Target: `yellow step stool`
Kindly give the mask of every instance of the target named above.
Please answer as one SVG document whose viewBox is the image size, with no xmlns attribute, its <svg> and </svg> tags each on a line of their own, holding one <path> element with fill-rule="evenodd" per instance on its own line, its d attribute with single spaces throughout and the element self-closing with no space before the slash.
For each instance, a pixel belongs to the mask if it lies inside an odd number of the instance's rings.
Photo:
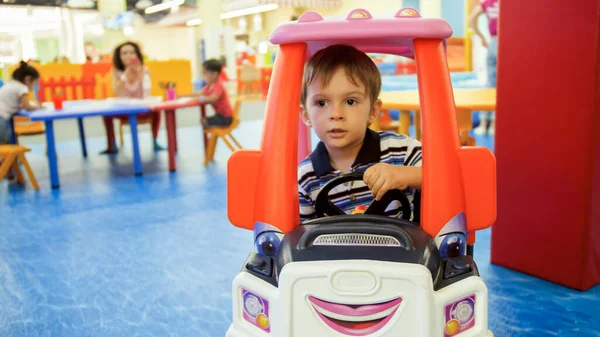
<svg viewBox="0 0 600 337">
<path fill-rule="evenodd" d="M 25 153 L 31 151 L 30 149 L 19 145 L 0 145 L 0 182 L 4 179 L 8 173 L 9 169 L 12 168 L 16 176 L 18 183 L 25 184 L 24 178 L 19 166 L 19 162 L 23 165 L 34 189 L 39 190 L 39 186 L 31 168 L 25 157 Z"/>
</svg>

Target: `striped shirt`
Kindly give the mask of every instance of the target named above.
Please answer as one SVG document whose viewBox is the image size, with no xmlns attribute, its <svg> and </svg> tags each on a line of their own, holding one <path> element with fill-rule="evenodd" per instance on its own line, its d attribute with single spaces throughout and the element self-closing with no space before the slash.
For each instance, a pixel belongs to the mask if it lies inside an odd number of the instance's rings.
<svg viewBox="0 0 600 337">
<path fill-rule="evenodd" d="M 393 165 L 416 166 L 421 167 L 422 161 L 421 142 L 406 136 L 388 132 L 376 132 L 368 129 L 364 141 L 350 172 L 359 172 L 363 173 L 371 166 L 378 163 L 385 163 Z M 331 166 L 328 153 L 323 142 L 319 142 L 313 153 L 300 163 L 298 170 L 299 183 L 300 218 L 301 222 L 316 218 L 315 207 L 315 201 L 323 186 L 331 180 L 342 175 L 341 171 L 335 169 Z M 362 205 L 368 206 L 374 199 L 367 185 L 362 181 L 355 181 L 346 184 L 342 184 L 336 187 L 329 193 L 331 201 L 346 214 L 350 214 L 357 206 Z M 399 201 L 394 201 L 387 207 L 385 215 L 396 217 L 402 217 Z M 403 191 L 411 203 L 415 192 L 411 187 Z"/>
</svg>

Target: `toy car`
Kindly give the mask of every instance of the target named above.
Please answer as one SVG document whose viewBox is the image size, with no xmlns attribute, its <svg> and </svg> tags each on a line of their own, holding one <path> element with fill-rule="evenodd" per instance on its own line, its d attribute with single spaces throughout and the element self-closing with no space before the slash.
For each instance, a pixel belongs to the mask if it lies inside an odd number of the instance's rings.
<svg viewBox="0 0 600 337">
<path fill-rule="evenodd" d="M 495 157 L 486 147 L 460 147 L 451 83 L 445 56 L 445 39 L 452 35 L 451 27 L 443 20 L 422 18 L 413 8 L 403 8 L 392 17 L 374 19 L 367 10 L 355 9 L 344 18 L 325 18 L 313 11 L 306 12 L 297 21 L 281 25 L 271 34 L 271 42 L 280 46 L 275 62 L 267 100 L 267 109 L 260 150 L 241 150 L 234 153 L 228 163 L 228 216 L 234 226 L 254 230 L 256 251 L 251 253 L 233 282 L 233 320 L 226 337 L 380 336 L 435 337 L 444 336 L 475 337 L 494 336 L 488 329 L 487 289 L 471 256 L 466 255 L 467 235 L 492 225 L 496 215 Z M 362 179 L 362 174 L 350 174 L 334 179 L 324 186 L 315 203 L 316 213 L 322 217 L 300 224 L 297 184 L 298 144 L 298 109 L 303 66 L 308 57 L 321 48 L 339 43 L 352 45 L 366 52 L 388 53 L 416 58 L 421 102 L 423 145 L 423 183 L 421 193 L 420 223 L 410 221 L 411 210 L 407 198 L 399 191 L 389 191 L 380 202 L 374 202 L 356 215 L 346 215 L 328 200 L 327 191 L 343 182 Z M 402 220 L 383 216 L 384 208 L 393 200 L 399 200 L 404 210 Z"/>
</svg>

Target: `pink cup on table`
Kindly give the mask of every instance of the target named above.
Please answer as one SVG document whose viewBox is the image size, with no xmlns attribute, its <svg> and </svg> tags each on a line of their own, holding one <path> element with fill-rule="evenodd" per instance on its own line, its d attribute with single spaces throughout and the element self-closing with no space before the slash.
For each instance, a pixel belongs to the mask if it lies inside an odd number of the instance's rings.
<svg viewBox="0 0 600 337">
<path fill-rule="evenodd" d="M 166 89 L 166 96 L 167 100 L 175 100 L 176 98 L 176 93 L 175 88 L 168 88 L 170 89 Z"/>
</svg>

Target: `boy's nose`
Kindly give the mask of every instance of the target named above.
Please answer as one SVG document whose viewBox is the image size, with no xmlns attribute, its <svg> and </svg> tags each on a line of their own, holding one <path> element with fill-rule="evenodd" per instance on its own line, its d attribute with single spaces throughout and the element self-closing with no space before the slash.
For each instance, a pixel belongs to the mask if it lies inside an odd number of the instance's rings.
<svg viewBox="0 0 600 337">
<path fill-rule="evenodd" d="M 332 109 L 331 116 L 330 114 L 330 119 L 335 120 L 340 120 L 344 119 L 344 115 L 342 110 L 341 107 L 334 106 Z"/>
</svg>

